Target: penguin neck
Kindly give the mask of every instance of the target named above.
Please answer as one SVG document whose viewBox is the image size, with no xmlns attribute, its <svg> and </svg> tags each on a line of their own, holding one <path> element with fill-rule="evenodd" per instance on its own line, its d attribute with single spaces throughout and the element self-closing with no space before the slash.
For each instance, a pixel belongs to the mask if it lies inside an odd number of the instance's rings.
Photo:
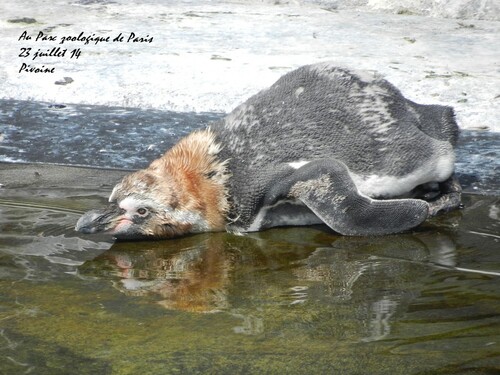
<svg viewBox="0 0 500 375">
<path fill-rule="evenodd" d="M 230 175 L 228 171 L 226 160 L 220 160 L 219 155 L 222 147 L 216 141 L 215 134 L 209 129 L 194 132 L 182 139 L 159 159 L 153 162 L 150 167 L 157 170 L 161 170 L 174 181 L 178 191 L 180 204 L 189 211 L 199 213 L 204 219 L 211 231 L 221 231 L 225 229 L 229 207 L 228 194 L 228 182 Z"/>
</svg>

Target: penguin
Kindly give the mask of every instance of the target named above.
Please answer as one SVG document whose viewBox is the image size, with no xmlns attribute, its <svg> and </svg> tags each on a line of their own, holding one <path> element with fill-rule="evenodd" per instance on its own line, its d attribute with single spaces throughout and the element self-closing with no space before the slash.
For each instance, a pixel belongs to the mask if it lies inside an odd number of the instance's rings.
<svg viewBox="0 0 500 375">
<path fill-rule="evenodd" d="M 171 238 L 192 233 L 219 231 L 239 233 L 252 232 L 280 226 L 300 226 L 324 223 L 338 234 L 350 236 L 370 236 L 391 234 L 411 230 L 438 213 L 452 211 L 460 206 L 461 187 L 454 174 L 455 152 L 459 132 L 452 107 L 437 105 L 421 105 L 405 98 L 397 88 L 375 72 L 348 69 L 329 63 L 320 63 L 301 67 L 284 75 L 270 87 L 254 95 L 224 118 L 188 135 L 145 169 L 128 174 L 112 190 L 107 208 L 88 211 L 77 221 L 76 230 L 85 233 L 108 232 L 118 239 Z"/>
</svg>

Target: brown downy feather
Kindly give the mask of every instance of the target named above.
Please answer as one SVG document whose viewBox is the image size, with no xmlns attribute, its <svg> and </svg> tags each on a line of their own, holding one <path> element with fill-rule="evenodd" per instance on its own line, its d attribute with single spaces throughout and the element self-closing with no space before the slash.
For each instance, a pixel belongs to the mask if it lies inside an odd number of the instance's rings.
<svg viewBox="0 0 500 375">
<path fill-rule="evenodd" d="M 229 177 L 225 161 L 219 161 L 218 156 L 220 145 L 216 144 L 214 134 L 208 129 L 194 132 L 181 140 L 161 157 L 151 163 L 148 168 L 134 173 L 124 178 L 111 194 L 110 201 L 135 193 L 150 197 L 156 201 L 175 210 L 182 210 L 200 214 L 207 223 L 211 231 L 225 230 L 226 215 L 229 208 L 226 183 Z"/>
</svg>

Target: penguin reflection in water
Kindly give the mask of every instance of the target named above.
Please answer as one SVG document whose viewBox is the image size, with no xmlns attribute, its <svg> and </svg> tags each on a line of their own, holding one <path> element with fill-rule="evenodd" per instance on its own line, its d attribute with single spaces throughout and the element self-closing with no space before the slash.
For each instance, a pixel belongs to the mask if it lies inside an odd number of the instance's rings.
<svg viewBox="0 0 500 375">
<path fill-rule="evenodd" d="M 452 108 L 435 105 L 419 105 L 405 98 L 396 88 L 377 74 L 350 70 L 323 63 L 302 67 L 283 76 L 275 84 L 253 96 L 223 119 L 211 124 L 207 129 L 193 132 L 144 169 L 126 176 L 114 188 L 109 198 L 110 204 L 106 209 L 88 211 L 78 221 L 76 229 L 84 233 L 107 232 L 119 239 L 170 238 L 191 233 L 214 231 L 250 232 L 278 226 L 325 224 L 337 233 L 356 236 L 381 235 L 401 232 L 416 227 L 430 217 L 460 207 L 461 188 L 454 175 L 454 149 L 459 135 Z"/>
</svg>

